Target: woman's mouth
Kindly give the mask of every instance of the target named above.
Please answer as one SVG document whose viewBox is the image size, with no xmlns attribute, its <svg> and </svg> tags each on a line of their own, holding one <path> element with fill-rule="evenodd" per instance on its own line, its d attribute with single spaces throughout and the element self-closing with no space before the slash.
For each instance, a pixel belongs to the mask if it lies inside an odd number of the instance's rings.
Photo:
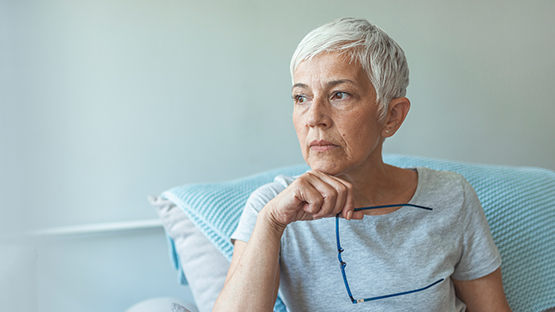
<svg viewBox="0 0 555 312">
<path fill-rule="evenodd" d="M 320 152 L 328 151 L 337 147 L 339 147 L 338 146 L 328 141 L 324 140 L 314 140 L 309 144 L 310 150 Z"/>
</svg>

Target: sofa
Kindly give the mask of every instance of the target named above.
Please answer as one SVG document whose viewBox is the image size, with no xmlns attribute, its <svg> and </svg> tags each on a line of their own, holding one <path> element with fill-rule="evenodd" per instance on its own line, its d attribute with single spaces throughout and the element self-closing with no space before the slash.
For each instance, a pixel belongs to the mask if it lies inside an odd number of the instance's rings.
<svg viewBox="0 0 555 312">
<path fill-rule="evenodd" d="M 386 163 L 406 168 L 423 166 L 438 170 L 454 171 L 463 175 L 474 187 L 482 204 L 496 243 L 501 253 L 505 293 L 514 312 L 555 312 L 555 230 L 555 172 L 545 169 L 529 167 L 516 167 L 467 163 L 405 155 L 387 154 L 383 158 Z M 151 203 L 156 209 L 165 228 L 172 262 L 178 274 L 179 282 L 190 286 L 196 304 L 188 310 L 210 311 L 219 292 L 222 288 L 234 248 L 229 239 L 237 224 L 244 205 L 250 193 L 260 186 L 272 181 L 276 175 L 298 175 L 310 169 L 305 165 L 298 165 L 268 171 L 231 181 L 216 183 L 191 184 L 175 187 L 158 196 L 150 198 Z M 273 311 L 288 311 L 279 297 Z"/>
</svg>

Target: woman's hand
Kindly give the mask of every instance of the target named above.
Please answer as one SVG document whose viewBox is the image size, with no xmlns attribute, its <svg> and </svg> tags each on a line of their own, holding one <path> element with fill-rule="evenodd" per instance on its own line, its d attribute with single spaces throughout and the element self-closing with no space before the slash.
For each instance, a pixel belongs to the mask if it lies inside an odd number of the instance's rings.
<svg viewBox="0 0 555 312">
<path fill-rule="evenodd" d="M 301 220 L 311 220 L 334 216 L 339 212 L 348 219 L 362 219 L 362 212 L 354 212 L 353 193 L 353 188 L 351 184 L 345 181 L 318 171 L 312 170 L 299 177 L 290 185 L 265 205 L 258 215 L 255 227 L 248 242 L 236 241 L 232 260 L 225 285 L 216 302 L 213 311 L 272 311 L 278 292 L 280 280 L 279 262 L 280 240 L 284 230 L 288 224 Z"/>
<path fill-rule="evenodd" d="M 351 184 L 333 176 L 328 175 L 316 170 L 311 170 L 298 178 L 290 185 L 273 199 L 265 206 L 270 217 L 275 225 L 282 229 L 292 222 L 303 220 L 313 220 L 328 217 L 332 217 L 339 213 L 346 219 L 363 219 L 363 212 L 354 212 L 353 188 Z"/>
</svg>

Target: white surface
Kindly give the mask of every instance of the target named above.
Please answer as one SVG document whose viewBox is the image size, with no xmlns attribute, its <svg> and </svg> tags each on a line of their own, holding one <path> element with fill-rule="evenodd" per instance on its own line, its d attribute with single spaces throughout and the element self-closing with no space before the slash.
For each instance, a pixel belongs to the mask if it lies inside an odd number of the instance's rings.
<svg viewBox="0 0 555 312">
<path fill-rule="evenodd" d="M 155 206 L 162 221 L 167 234 L 173 239 L 174 245 L 179 257 L 180 264 L 186 277 L 195 301 L 196 306 L 200 312 L 211 312 L 219 294 L 223 288 L 230 263 L 205 236 L 201 232 L 186 215 L 183 211 L 170 201 L 154 197 L 149 200 Z"/>
<path fill-rule="evenodd" d="M 67 236 L 95 234 L 104 234 L 112 232 L 124 232 L 146 230 L 156 228 L 161 228 L 162 226 L 161 220 L 157 219 L 151 219 L 147 220 L 141 220 L 122 222 L 103 223 L 93 224 L 88 224 L 73 226 L 61 227 L 37 230 L 29 233 L 30 237 L 44 238 L 48 237 Z"/>
</svg>

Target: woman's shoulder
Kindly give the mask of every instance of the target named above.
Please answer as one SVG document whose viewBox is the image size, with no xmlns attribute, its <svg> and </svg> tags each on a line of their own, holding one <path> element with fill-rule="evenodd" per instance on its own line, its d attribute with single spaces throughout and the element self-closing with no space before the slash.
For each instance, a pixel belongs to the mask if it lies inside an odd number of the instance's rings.
<svg viewBox="0 0 555 312">
<path fill-rule="evenodd" d="M 276 195 L 282 191 L 290 185 L 298 176 L 279 175 L 274 178 L 274 181 L 263 185 L 254 191 L 253 194 L 259 195 L 268 194 L 272 194 Z"/>
<path fill-rule="evenodd" d="M 437 170 L 426 167 L 416 167 L 419 175 L 419 180 L 422 180 L 428 184 L 443 185 L 448 185 L 452 186 L 456 185 L 465 187 L 463 186 L 469 183 L 464 176 L 456 172 L 450 171 L 441 170 Z"/>
<path fill-rule="evenodd" d="M 419 177 L 419 182 L 418 189 L 421 196 L 436 196 L 442 198 L 458 198 L 463 199 L 468 196 L 468 194 L 474 193 L 474 190 L 464 176 L 458 173 L 451 171 L 447 171 L 437 170 L 425 167 L 418 167 L 417 169 Z"/>
</svg>

